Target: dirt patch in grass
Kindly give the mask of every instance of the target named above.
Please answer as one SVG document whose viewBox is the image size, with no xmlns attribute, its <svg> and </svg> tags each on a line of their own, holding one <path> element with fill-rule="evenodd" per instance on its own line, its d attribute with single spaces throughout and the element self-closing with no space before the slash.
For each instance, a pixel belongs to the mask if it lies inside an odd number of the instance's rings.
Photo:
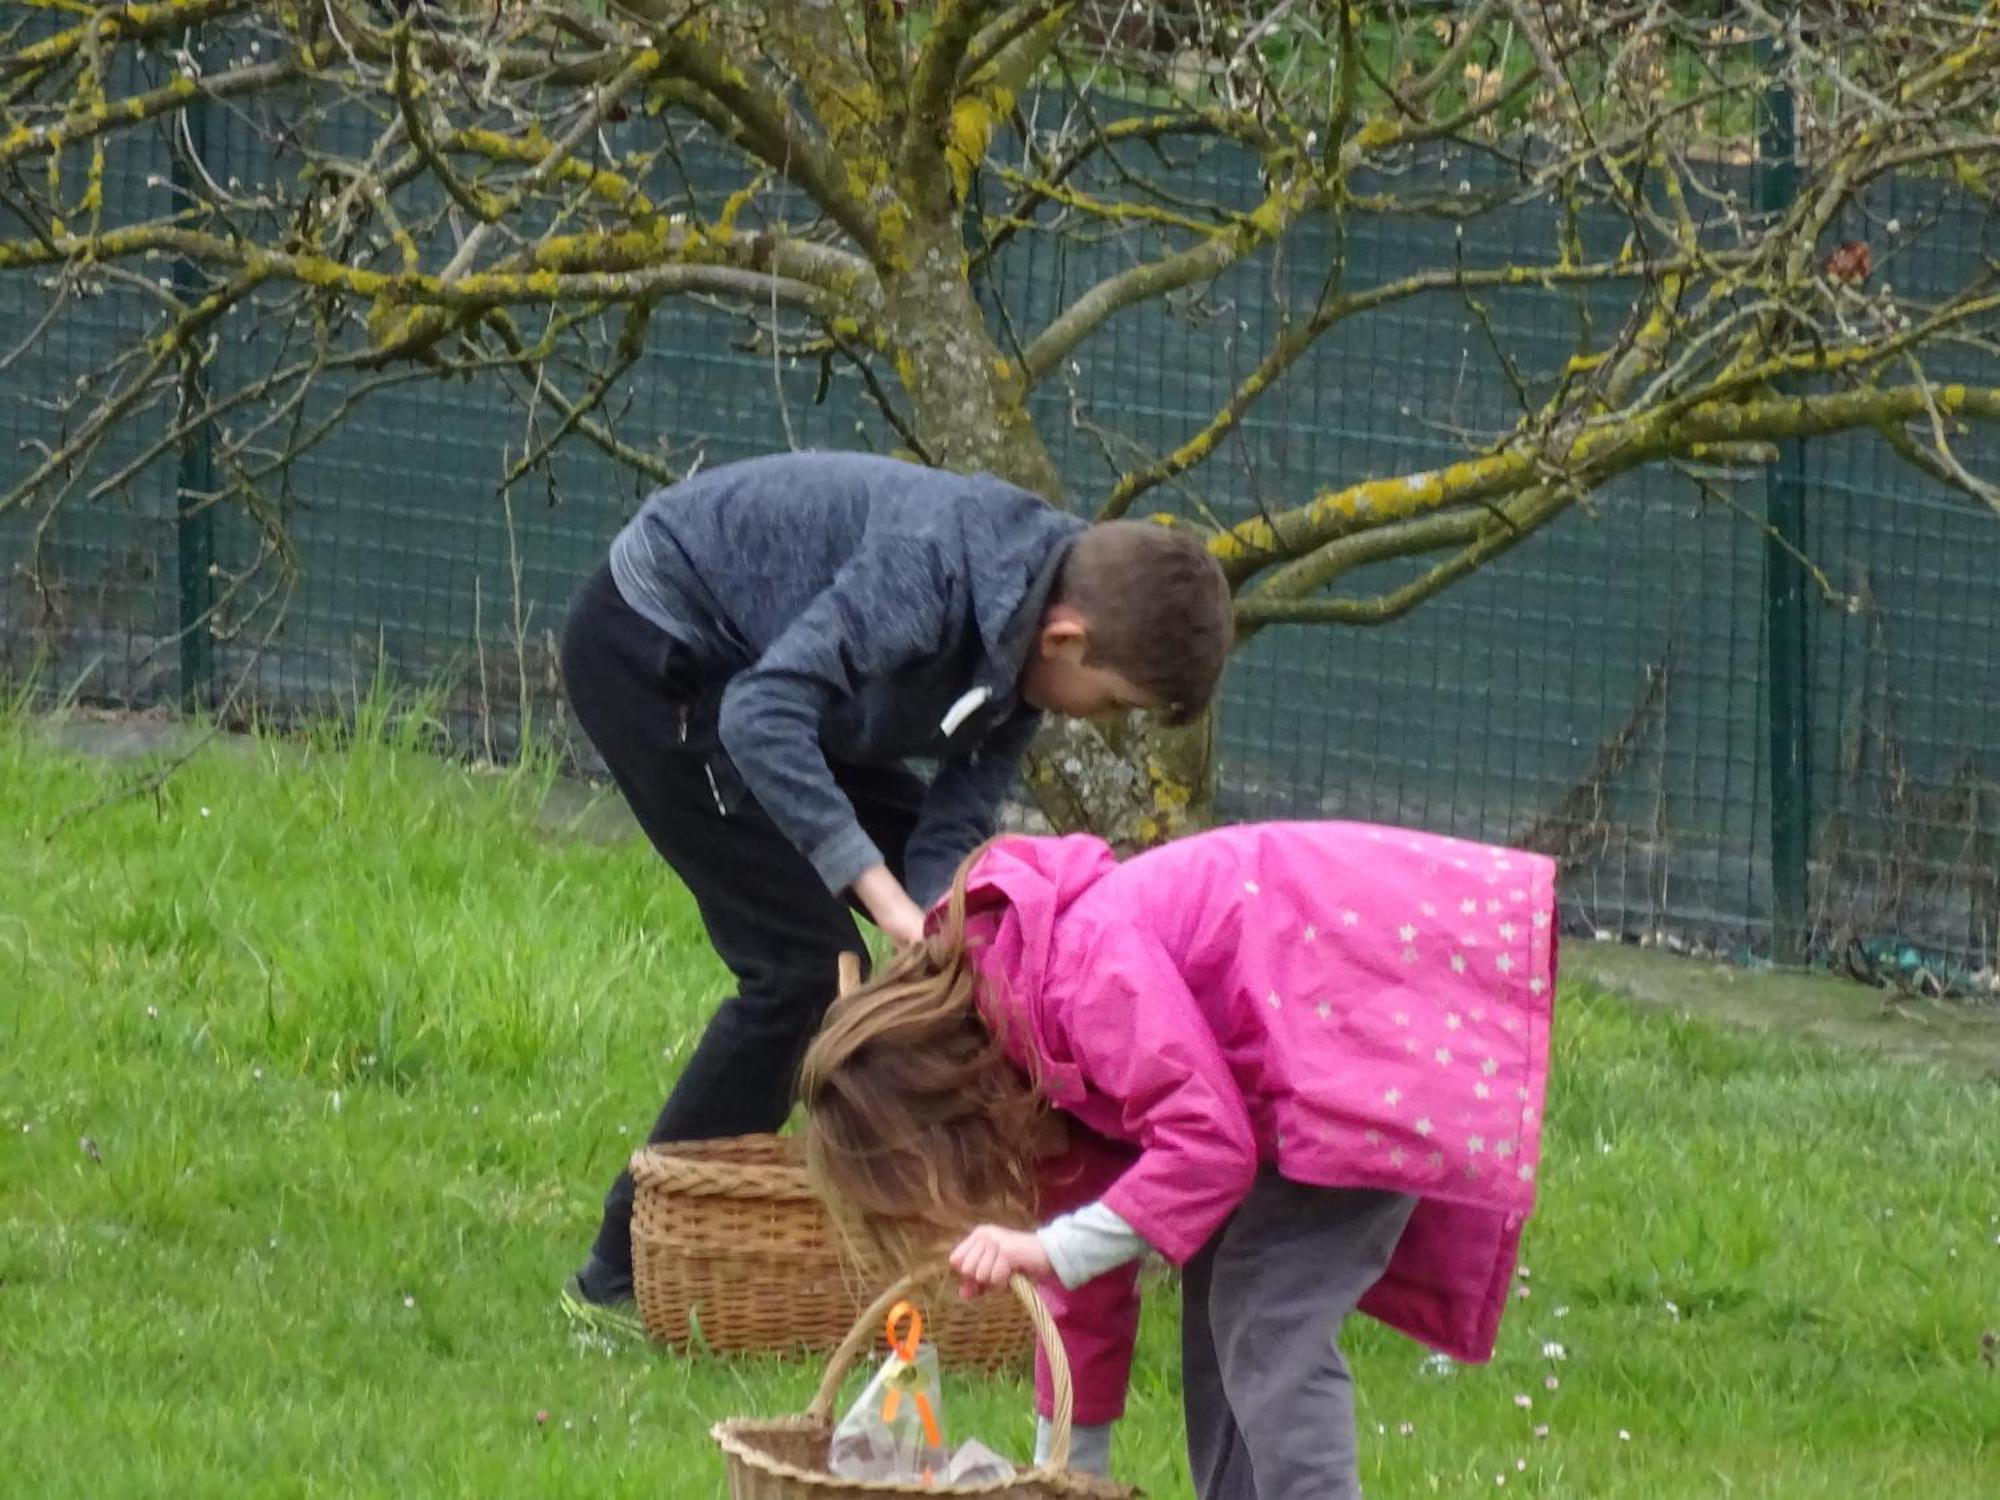
<svg viewBox="0 0 2000 1500">
<path fill-rule="evenodd" d="M 2000 1006 L 1922 1000 L 1811 972 L 1743 968 L 1617 943 L 1572 942 L 1563 949 L 1562 966 L 1566 977 L 1583 979 L 1641 1006 L 1697 1016 L 1732 1025 L 1860 1047 L 1903 1058 L 1973 1070 L 2000 1079 Z"/>
</svg>

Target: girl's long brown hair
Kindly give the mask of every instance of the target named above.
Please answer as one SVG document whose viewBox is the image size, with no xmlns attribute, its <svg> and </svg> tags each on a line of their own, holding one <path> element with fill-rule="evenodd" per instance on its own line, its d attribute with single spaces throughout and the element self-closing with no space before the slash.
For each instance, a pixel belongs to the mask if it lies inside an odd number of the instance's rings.
<svg viewBox="0 0 2000 1500">
<path fill-rule="evenodd" d="M 1049 1143 L 1049 1111 L 1030 1079 L 1012 1064 L 978 1003 L 978 982 L 966 936 L 966 880 L 979 852 L 960 867 L 939 930 L 893 959 L 866 984 L 835 1001 L 802 1064 L 801 1097 L 807 1111 L 804 1140 L 810 1179 L 858 1250 L 897 1269 L 913 1269 L 977 1223 L 1032 1224 L 1035 1159 Z"/>
</svg>

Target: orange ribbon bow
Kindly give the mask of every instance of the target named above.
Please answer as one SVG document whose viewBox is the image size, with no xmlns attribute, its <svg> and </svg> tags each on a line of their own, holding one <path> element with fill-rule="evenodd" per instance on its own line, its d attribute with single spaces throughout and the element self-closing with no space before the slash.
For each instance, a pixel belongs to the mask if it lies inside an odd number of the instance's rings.
<svg viewBox="0 0 2000 1500">
<path fill-rule="evenodd" d="M 884 1423 L 892 1422 L 900 1406 L 903 1382 L 897 1378 L 906 1371 L 915 1407 L 928 1442 L 934 1449 L 943 1447 L 940 1431 L 933 1408 L 919 1382 L 916 1359 L 923 1328 L 922 1313 L 911 1302 L 898 1302 L 888 1313 L 885 1329 L 893 1363 L 888 1373 L 887 1388 L 881 1413 Z M 898 1335 L 898 1323 L 907 1319 L 906 1331 Z"/>
</svg>

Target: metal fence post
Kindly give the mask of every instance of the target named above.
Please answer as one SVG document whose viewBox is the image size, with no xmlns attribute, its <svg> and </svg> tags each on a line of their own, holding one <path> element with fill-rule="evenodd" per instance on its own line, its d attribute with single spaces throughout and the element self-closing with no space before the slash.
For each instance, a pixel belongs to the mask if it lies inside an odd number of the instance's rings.
<svg viewBox="0 0 2000 1500">
<path fill-rule="evenodd" d="M 1809 668 L 1805 605 L 1804 445 L 1797 440 L 1784 442 L 1766 476 L 1765 590 L 1770 781 L 1770 869 L 1773 895 L 1772 956 L 1780 963 L 1795 964 L 1805 959 L 1811 807 L 1809 776 Z M 1759 50 L 1772 79 L 1761 123 L 1756 186 L 1759 209 L 1775 218 L 1791 206 L 1797 195 L 1796 126 L 1793 94 L 1777 76 L 1788 54 L 1782 44 L 1766 41 Z"/>
<path fill-rule="evenodd" d="M 188 430 L 178 445 L 175 505 L 179 702 L 184 713 L 207 704 L 213 679 L 214 522 L 212 498 L 214 478 L 212 423 L 203 422 Z M 172 154 L 171 181 L 176 209 L 200 200 L 201 174 L 190 157 L 190 151 L 206 161 L 210 154 L 209 108 L 205 95 L 197 93 L 181 116 L 182 132 Z M 208 404 L 208 381 L 202 351 L 198 348 L 184 351 L 174 421 L 182 424 Z M 204 294 L 204 281 L 194 263 L 183 256 L 174 263 L 174 292 L 185 302 L 198 301 Z M 192 28 L 183 35 L 183 45 L 193 52 L 199 39 Z"/>
</svg>

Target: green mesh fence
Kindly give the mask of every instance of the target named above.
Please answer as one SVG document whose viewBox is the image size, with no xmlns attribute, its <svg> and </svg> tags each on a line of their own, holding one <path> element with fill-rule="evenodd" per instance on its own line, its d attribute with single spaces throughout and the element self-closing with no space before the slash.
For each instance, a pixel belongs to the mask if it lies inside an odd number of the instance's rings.
<svg viewBox="0 0 2000 1500">
<path fill-rule="evenodd" d="M 1768 545 L 1760 527 L 1672 474 L 1622 480 L 1521 548 L 1391 627 L 1266 630 L 1231 668 L 1221 719 L 1221 810 L 1230 817 L 1363 817 L 1538 847 L 1560 856 L 1569 924 L 1735 955 L 1769 952 L 1773 912 Z M 503 491 L 500 480 L 527 440 L 521 412 L 498 385 L 405 381 L 360 398 L 363 377 L 326 380 L 300 420 L 342 419 L 294 470 L 280 500 L 296 578 L 263 609 L 249 593 L 216 607 L 223 631 L 189 651 L 181 629 L 270 543 L 237 508 L 176 516 L 180 459 L 164 454 L 100 496 L 0 517 L 0 668 L 52 692 L 114 705 L 228 702 L 235 713 L 335 712 L 373 680 L 446 684 L 449 726 L 470 753 L 505 757 L 517 746 L 523 707 L 562 730 L 552 645 L 565 602 L 648 486 L 586 443 L 565 444 L 551 469 Z M 1840 598 L 1807 587 L 1805 670 L 1787 667 L 1807 706 L 1807 760 L 1778 787 L 1808 818 L 1807 921 L 1819 952 L 1874 967 L 1919 964 L 1975 989 L 2000 940 L 2000 518 L 1918 476 L 1871 440 L 1841 439 L 1806 454 L 1807 551 Z M 1460 455 L 1440 425 L 1503 427 L 1511 417 L 1502 371 L 1462 305 L 1442 298 L 1330 333 L 1168 503 L 1234 520 L 1343 480 L 1422 469 Z M 1120 469 L 1197 431 L 1271 342 L 1283 292 L 1309 299 L 1329 248 L 1309 227 L 1276 260 L 1242 266 L 1195 296 L 1123 314 L 1037 394 L 1035 412 L 1079 503 L 1090 504 Z M 622 433 L 681 468 L 798 446 L 891 449 L 897 443 L 853 375 L 738 348 L 741 324 L 695 302 L 666 302 L 653 318 L 646 353 L 623 392 Z M 0 372 L 0 485 L 13 483 L 66 428 L 65 398 L 144 318 L 140 294 L 114 284 L 68 306 Z M 1118 246 L 1022 237 L 997 256 L 980 291 L 999 326 L 1032 329 L 1121 261 Z M 1895 268 L 1901 285 L 1963 284 L 1951 257 L 1979 257 L 1992 212 L 1923 184 L 1889 183 L 1856 212 L 1926 216 L 1933 229 Z M 1488 299 L 1497 332 L 1523 367 L 1559 365 L 1572 349 L 1573 301 L 1526 289 Z M 1361 223 L 1346 243 L 1351 285 L 1381 280 L 1447 248 L 1448 225 Z M 163 136 L 113 159 L 110 215 L 154 212 L 176 169 Z M 271 168 L 248 121 L 219 113 L 205 122 L 210 169 L 251 182 Z M 1257 180 L 1227 149 L 1183 159 L 1189 194 L 1249 204 Z M 1471 265 L 1548 238 L 1547 208 L 1526 204 L 1484 225 Z M 0 322 L 9 348 L 44 316 L 50 293 L 34 275 L 0 274 Z M 284 332 L 245 324 L 219 352 L 238 375 L 286 358 Z M 688 189 L 712 204 L 741 181 L 720 153 L 691 152 Z M 132 430 L 92 460 L 108 476 L 140 455 L 158 431 Z M 1764 503 L 1760 483 L 1737 491 L 1753 513 Z"/>
</svg>

